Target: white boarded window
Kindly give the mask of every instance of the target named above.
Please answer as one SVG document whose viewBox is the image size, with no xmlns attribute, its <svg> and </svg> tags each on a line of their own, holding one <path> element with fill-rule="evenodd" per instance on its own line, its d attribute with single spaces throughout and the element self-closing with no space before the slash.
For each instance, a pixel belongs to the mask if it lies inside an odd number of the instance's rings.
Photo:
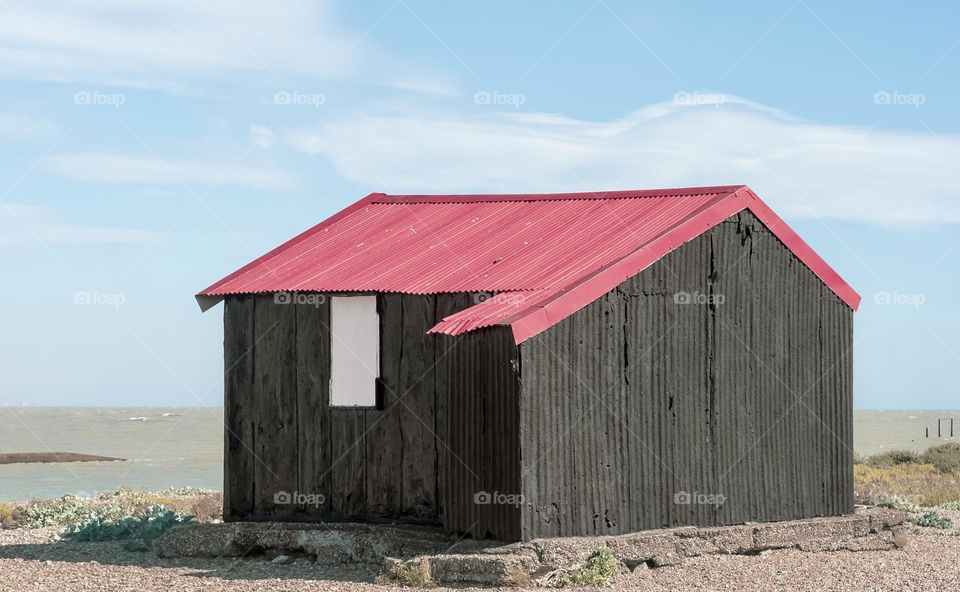
<svg viewBox="0 0 960 592">
<path fill-rule="evenodd" d="M 331 298 L 331 361 L 330 404 L 334 406 L 353 407 L 375 407 L 377 403 L 377 380 L 379 372 L 379 321 L 376 296 L 336 296 Z"/>
</svg>

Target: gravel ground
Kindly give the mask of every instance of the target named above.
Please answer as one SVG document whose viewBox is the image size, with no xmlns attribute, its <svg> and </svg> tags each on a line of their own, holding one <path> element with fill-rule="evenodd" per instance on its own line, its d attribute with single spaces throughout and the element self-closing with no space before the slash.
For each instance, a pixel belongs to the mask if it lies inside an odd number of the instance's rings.
<svg viewBox="0 0 960 592">
<path fill-rule="evenodd" d="M 0 591 L 55 590 L 59 592 L 90 591 L 240 591 L 391 590 L 389 586 L 374 584 L 375 572 L 362 567 L 322 567 L 303 560 L 288 566 L 272 565 L 262 558 L 209 560 L 159 559 L 151 553 L 128 552 L 120 543 L 57 543 L 54 529 L 33 530 L 0 530 Z M 904 550 L 877 552 L 804 553 L 793 550 L 767 552 L 757 556 L 712 556 L 689 559 L 681 566 L 636 571 L 619 577 L 610 590 L 642 590 L 960 590 L 960 536 L 930 529 L 912 527 L 908 546 Z"/>
</svg>

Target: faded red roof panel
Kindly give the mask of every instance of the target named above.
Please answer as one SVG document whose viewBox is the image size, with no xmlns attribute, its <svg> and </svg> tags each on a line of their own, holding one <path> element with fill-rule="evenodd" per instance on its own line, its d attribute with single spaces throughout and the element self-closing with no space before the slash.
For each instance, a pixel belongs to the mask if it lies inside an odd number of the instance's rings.
<svg viewBox="0 0 960 592">
<path fill-rule="evenodd" d="M 830 287 L 855 310 L 860 297 L 746 186 L 727 186 L 657 190 L 525 195 L 398 195 L 372 194 L 247 265 L 197 295 L 208 303 L 228 294 L 285 291 L 345 292 L 374 291 L 421 294 L 445 292 L 497 292 L 497 296 L 445 319 L 430 331 L 454 335 L 494 324 L 510 324 L 518 343 L 568 316 L 683 243 L 744 208 L 749 208 Z"/>
</svg>

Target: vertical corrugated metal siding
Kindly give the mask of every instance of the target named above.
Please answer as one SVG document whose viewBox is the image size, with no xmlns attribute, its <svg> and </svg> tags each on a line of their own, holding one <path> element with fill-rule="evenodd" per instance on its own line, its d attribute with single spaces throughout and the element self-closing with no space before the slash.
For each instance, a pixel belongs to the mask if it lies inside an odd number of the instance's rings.
<svg viewBox="0 0 960 592">
<path fill-rule="evenodd" d="M 521 400 L 522 488 L 527 501 L 522 514 L 523 537 L 606 534 L 685 524 L 711 525 L 841 514 L 852 510 L 852 383 L 851 348 L 852 311 L 749 213 L 742 213 L 683 246 L 594 303 L 521 346 L 523 390 Z M 726 496 L 722 505 L 674 503 L 680 493 Z M 678 291 L 724 299 L 722 303 L 677 305 L 674 298 Z"/>
<path fill-rule="evenodd" d="M 477 503 L 477 494 L 519 496 L 519 410 L 518 351 L 508 327 L 493 327 L 462 336 L 444 338 L 450 345 L 449 353 L 440 364 L 449 392 L 449 424 L 448 447 L 441 451 L 441 472 L 444 478 L 444 527 L 450 531 L 468 533 L 477 538 L 491 537 L 506 540 L 519 540 L 519 507 L 494 500 L 488 504 Z"/>
</svg>

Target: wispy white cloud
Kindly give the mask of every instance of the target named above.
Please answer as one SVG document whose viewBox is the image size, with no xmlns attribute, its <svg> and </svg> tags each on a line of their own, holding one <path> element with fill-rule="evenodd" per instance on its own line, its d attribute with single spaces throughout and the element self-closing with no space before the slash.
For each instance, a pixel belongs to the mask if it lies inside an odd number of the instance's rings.
<svg viewBox="0 0 960 592">
<path fill-rule="evenodd" d="M 718 104 L 661 103 L 645 107 L 615 121 L 595 122 L 548 114 L 415 111 L 383 114 L 358 113 L 317 128 L 295 130 L 286 135 L 295 149 L 327 157 L 344 177 L 372 184 L 387 192 L 514 191 L 563 191 L 747 183 L 782 213 L 791 217 L 841 219 L 882 223 L 960 223 L 960 136 L 820 124 L 799 120 L 781 112 L 728 95 Z"/>
<path fill-rule="evenodd" d="M 252 125 L 250 129 L 250 139 L 253 146 L 259 149 L 268 149 L 273 145 L 274 139 L 274 132 L 268 127 L 261 125 Z"/>
<path fill-rule="evenodd" d="M 104 0 L 86 2 L 55 0 L 43 3 L 19 2 L 0 5 L 0 78 L 155 88 L 177 93 L 205 93 L 218 83 L 256 84 L 274 88 L 296 79 L 374 80 L 383 85 L 445 93 L 451 91 L 451 79 L 377 47 L 362 30 L 352 30 L 337 20 L 332 0 L 280 0 L 258 3 L 223 0 L 167 0 L 163 2 Z"/>
<path fill-rule="evenodd" d="M 186 186 L 192 190 L 195 186 L 216 186 L 245 187 L 267 191 L 286 191 L 294 189 L 297 185 L 296 179 L 288 173 L 272 169 L 255 167 L 241 162 L 190 160 L 168 160 L 157 158 L 135 157 L 107 154 L 70 153 L 50 155 L 42 166 L 49 172 L 70 180 L 94 183 L 123 184 L 136 184 L 152 186 Z"/>
<path fill-rule="evenodd" d="M 20 115 L 0 114 L 0 137 L 9 140 L 27 141 L 45 138 L 56 135 L 60 130 L 59 125 L 49 120 L 28 115 Z"/>
<path fill-rule="evenodd" d="M 58 211 L 50 207 L 0 202 L 0 245 L 12 245 L 39 241 L 48 244 L 92 244 L 103 243 L 126 244 L 151 243 L 164 239 L 161 233 L 147 230 L 86 225 L 74 223 L 64 220 Z"/>
</svg>

